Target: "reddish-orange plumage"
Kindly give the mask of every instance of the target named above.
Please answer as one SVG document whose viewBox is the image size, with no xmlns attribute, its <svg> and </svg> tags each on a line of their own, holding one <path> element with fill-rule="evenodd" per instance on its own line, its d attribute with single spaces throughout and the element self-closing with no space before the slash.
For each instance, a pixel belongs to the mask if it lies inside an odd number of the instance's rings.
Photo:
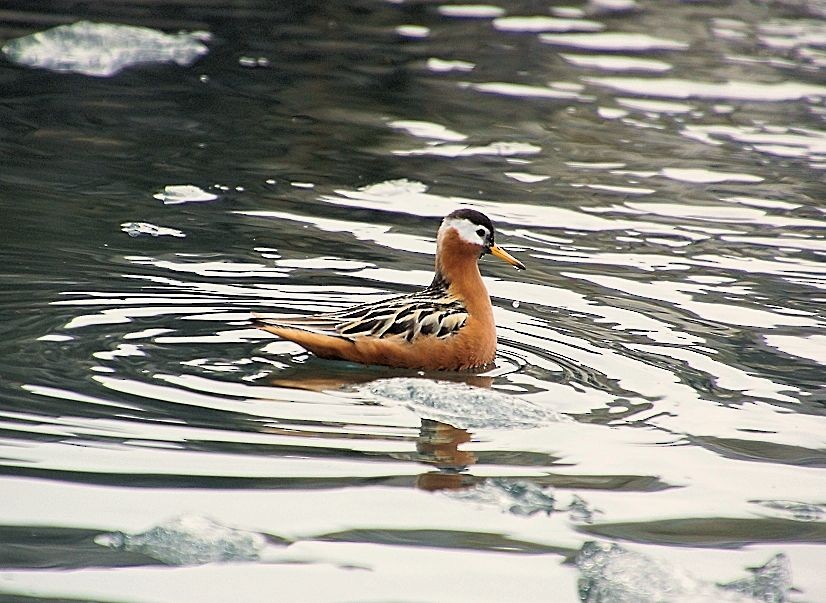
<svg viewBox="0 0 826 603">
<path fill-rule="evenodd" d="M 394 367 L 430 370 L 458 370 L 485 366 L 493 361 L 496 348 L 496 330 L 490 298 L 479 271 L 478 260 L 483 253 L 490 253 L 520 269 L 525 266 L 494 244 L 494 229 L 489 219 L 478 211 L 463 209 L 449 214 L 443 221 L 438 233 L 434 280 L 429 287 L 420 292 L 346 310 L 307 317 L 268 317 L 256 315 L 259 328 L 296 343 L 320 357 Z"/>
</svg>

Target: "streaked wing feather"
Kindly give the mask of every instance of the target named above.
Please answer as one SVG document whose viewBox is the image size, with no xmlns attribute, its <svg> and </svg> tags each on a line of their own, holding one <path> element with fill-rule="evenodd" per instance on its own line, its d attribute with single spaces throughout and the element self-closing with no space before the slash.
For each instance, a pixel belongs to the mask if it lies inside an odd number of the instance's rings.
<svg viewBox="0 0 826 603">
<path fill-rule="evenodd" d="M 419 336 L 445 337 L 455 333 L 465 324 L 468 316 L 466 309 L 459 299 L 451 295 L 443 287 L 431 287 L 416 293 L 392 298 L 374 303 L 368 303 L 338 311 L 304 317 L 287 317 L 259 318 L 266 325 L 296 328 L 312 332 L 352 339 L 359 337 L 402 337 L 410 341 Z"/>
</svg>

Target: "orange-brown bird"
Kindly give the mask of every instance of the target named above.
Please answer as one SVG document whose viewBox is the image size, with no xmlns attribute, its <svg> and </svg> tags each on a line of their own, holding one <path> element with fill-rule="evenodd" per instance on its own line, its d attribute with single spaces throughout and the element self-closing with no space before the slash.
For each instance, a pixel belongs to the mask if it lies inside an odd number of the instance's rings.
<svg viewBox="0 0 826 603">
<path fill-rule="evenodd" d="M 294 342 L 322 358 L 346 360 L 365 364 L 428 370 L 456 370 L 482 367 L 493 362 L 496 348 L 496 330 L 490 298 L 479 271 L 478 261 L 484 254 L 491 254 L 521 270 L 526 267 L 494 242 L 494 227 L 486 215 L 472 209 L 459 209 L 444 218 L 438 231 L 434 278 L 428 287 L 418 292 L 337 311 L 302 317 L 272 317 L 256 314 L 257 326 L 280 337 Z"/>
</svg>

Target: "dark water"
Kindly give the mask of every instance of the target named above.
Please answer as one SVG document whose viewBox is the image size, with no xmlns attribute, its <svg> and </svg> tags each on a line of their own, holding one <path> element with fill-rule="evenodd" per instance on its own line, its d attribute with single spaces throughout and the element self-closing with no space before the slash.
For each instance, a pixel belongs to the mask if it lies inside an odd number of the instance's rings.
<svg viewBox="0 0 826 603">
<path fill-rule="evenodd" d="M 191 601 L 555 601 L 598 600 L 572 560 L 586 541 L 613 542 L 697 580 L 688 590 L 670 590 L 642 572 L 630 591 L 608 590 L 605 601 L 720 599 L 716 585 L 742 578 L 779 554 L 791 571 L 790 601 L 826 600 L 826 456 L 824 260 L 826 5 L 816 2 L 520 3 L 467 7 L 429 3 L 123 3 L 100 5 L 3 3 L 3 41 L 80 20 L 209 33 L 208 53 L 189 66 L 141 63 L 106 78 L 0 63 L 0 230 L 2 237 L 0 432 L 0 600 Z M 483 210 L 498 225 L 498 240 L 529 266 L 524 274 L 483 259 L 500 329 L 496 367 L 482 374 L 414 374 L 319 360 L 249 327 L 250 311 L 306 312 L 377 299 L 429 283 L 438 220 L 459 205 Z"/>
</svg>

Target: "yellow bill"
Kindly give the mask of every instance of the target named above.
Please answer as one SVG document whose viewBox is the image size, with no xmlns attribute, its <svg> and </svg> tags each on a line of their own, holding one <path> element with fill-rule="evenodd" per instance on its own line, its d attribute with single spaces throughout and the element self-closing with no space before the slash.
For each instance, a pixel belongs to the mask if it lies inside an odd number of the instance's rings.
<svg viewBox="0 0 826 603">
<path fill-rule="evenodd" d="M 526 268 L 524 264 L 512 256 L 506 251 L 497 245 L 491 245 L 489 252 L 496 257 L 502 260 L 515 267 L 519 270 L 525 270 Z"/>
</svg>

